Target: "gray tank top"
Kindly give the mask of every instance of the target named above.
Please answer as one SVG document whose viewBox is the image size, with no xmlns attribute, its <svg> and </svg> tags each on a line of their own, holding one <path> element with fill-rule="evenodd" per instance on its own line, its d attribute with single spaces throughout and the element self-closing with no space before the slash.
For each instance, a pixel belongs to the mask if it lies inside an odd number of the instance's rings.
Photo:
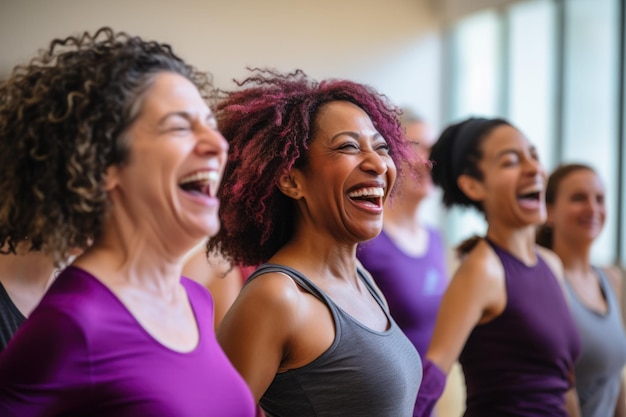
<svg viewBox="0 0 626 417">
<path fill-rule="evenodd" d="M 618 302 L 606 277 L 600 269 L 594 268 L 599 280 L 599 284 L 607 303 L 608 311 L 605 315 L 592 310 L 581 303 L 576 293 L 566 280 L 566 287 L 571 300 L 570 307 L 582 340 L 582 354 L 575 366 L 576 387 L 581 407 L 582 417 L 602 417 L 613 416 L 619 392 L 622 370 L 626 362 L 626 338 Z"/>
<path fill-rule="evenodd" d="M 330 309 L 335 327 L 335 339 L 327 351 L 305 366 L 277 374 L 259 402 L 268 417 L 358 416 L 363 417 L 407 417 L 412 415 L 417 394 L 422 378 L 422 366 L 419 354 L 391 317 L 380 296 L 362 271 L 358 271 L 360 277 L 383 310 L 390 324 L 389 330 L 381 332 L 366 327 L 337 306 L 324 292 L 306 277 L 292 268 L 275 264 L 264 264 L 253 273 L 248 280 L 269 272 L 281 272 L 287 274 L 302 288 L 322 301 Z"/>
</svg>

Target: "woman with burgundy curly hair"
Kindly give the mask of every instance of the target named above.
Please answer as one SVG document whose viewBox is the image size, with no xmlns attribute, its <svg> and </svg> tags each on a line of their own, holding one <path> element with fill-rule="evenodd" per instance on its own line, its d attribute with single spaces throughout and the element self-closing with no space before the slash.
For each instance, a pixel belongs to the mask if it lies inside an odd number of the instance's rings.
<svg viewBox="0 0 626 417">
<path fill-rule="evenodd" d="M 168 45 L 105 29 L 52 41 L 49 48 L 27 65 L 18 67 L 0 87 L 0 246 L 6 251 L 38 249 L 60 263 L 67 262 L 73 249 L 87 249 L 58 275 L 37 307 L 19 328 L 0 357 L 0 416 L 109 416 L 198 417 L 211 415 L 253 417 L 254 403 L 250 391 L 218 345 L 213 325 L 213 300 L 201 285 L 181 276 L 186 253 L 219 229 L 217 189 L 226 162 L 228 145 L 220 133 L 206 99 L 212 90 L 208 77 L 177 57 Z"/>
<path fill-rule="evenodd" d="M 345 80 L 313 81 L 300 71 L 285 75 L 269 70 L 257 70 L 217 105 L 217 117 L 231 150 L 220 192 L 222 229 L 209 243 L 209 250 L 220 251 L 236 265 L 261 265 L 251 276 L 218 329 L 218 339 L 228 356 L 250 386 L 268 416 L 406 416 L 411 414 L 421 379 L 421 363 L 417 352 L 392 319 L 382 295 L 356 259 L 356 244 L 374 238 L 382 229 L 383 204 L 389 196 L 397 174 L 395 161 L 408 155 L 395 108 L 369 87 Z"/>
</svg>

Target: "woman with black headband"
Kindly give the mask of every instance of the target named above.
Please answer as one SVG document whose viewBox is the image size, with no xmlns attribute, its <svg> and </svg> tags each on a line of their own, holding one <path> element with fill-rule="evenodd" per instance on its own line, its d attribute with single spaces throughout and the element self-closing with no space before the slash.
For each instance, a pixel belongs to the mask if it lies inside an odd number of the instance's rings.
<svg viewBox="0 0 626 417">
<path fill-rule="evenodd" d="M 535 244 L 535 227 L 545 221 L 546 211 L 543 198 L 546 176 L 535 149 L 521 132 L 503 119 L 472 118 L 447 127 L 431 152 L 433 182 L 443 188 L 443 203 L 448 207 L 457 206 L 473 207 L 483 213 L 488 224 L 486 236 L 472 238 L 459 246 L 460 263 L 443 298 L 432 340 L 426 355 L 423 383 L 417 404 L 426 416 L 443 389 L 446 375 L 457 358 L 463 367 L 467 389 L 465 416 L 579 416 L 579 408 L 573 382 L 573 366 L 580 352 L 580 340 L 562 289 L 562 266 L 555 254 Z"/>
</svg>

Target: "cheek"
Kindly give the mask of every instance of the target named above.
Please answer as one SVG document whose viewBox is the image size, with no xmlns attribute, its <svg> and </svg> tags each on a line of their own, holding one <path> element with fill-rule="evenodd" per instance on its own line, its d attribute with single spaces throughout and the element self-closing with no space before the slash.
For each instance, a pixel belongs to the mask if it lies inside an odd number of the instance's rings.
<svg viewBox="0 0 626 417">
<path fill-rule="evenodd" d="M 397 176 L 397 169 L 395 164 L 391 158 L 389 158 L 387 162 L 387 174 L 390 183 L 395 182 L 395 180 Z"/>
<path fill-rule="evenodd" d="M 575 229 L 576 225 L 584 214 L 580 207 L 573 205 L 563 210 L 560 215 L 561 221 L 561 227 L 566 233 Z"/>
</svg>

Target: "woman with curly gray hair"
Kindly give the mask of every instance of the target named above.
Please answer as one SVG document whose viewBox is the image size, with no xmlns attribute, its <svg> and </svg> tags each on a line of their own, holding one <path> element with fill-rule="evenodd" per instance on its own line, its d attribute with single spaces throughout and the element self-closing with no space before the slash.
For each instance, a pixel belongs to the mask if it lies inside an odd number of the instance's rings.
<svg viewBox="0 0 626 417">
<path fill-rule="evenodd" d="M 12 253 L 19 247 L 42 251 L 63 265 L 74 247 L 86 250 L 63 271 L 0 356 L 0 415 L 5 416 L 206 416 L 210 415 L 253 416 L 255 406 L 249 390 L 217 344 L 212 323 L 213 302 L 208 292 L 195 282 L 181 276 L 185 253 L 219 230 L 217 189 L 224 167 L 228 147 L 206 102 L 211 89 L 209 78 L 177 57 L 168 45 L 144 40 L 104 28 L 94 33 L 54 40 L 50 47 L 27 65 L 17 68 L 0 86 L 0 196 L 0 246 Z"/>
</svg>

